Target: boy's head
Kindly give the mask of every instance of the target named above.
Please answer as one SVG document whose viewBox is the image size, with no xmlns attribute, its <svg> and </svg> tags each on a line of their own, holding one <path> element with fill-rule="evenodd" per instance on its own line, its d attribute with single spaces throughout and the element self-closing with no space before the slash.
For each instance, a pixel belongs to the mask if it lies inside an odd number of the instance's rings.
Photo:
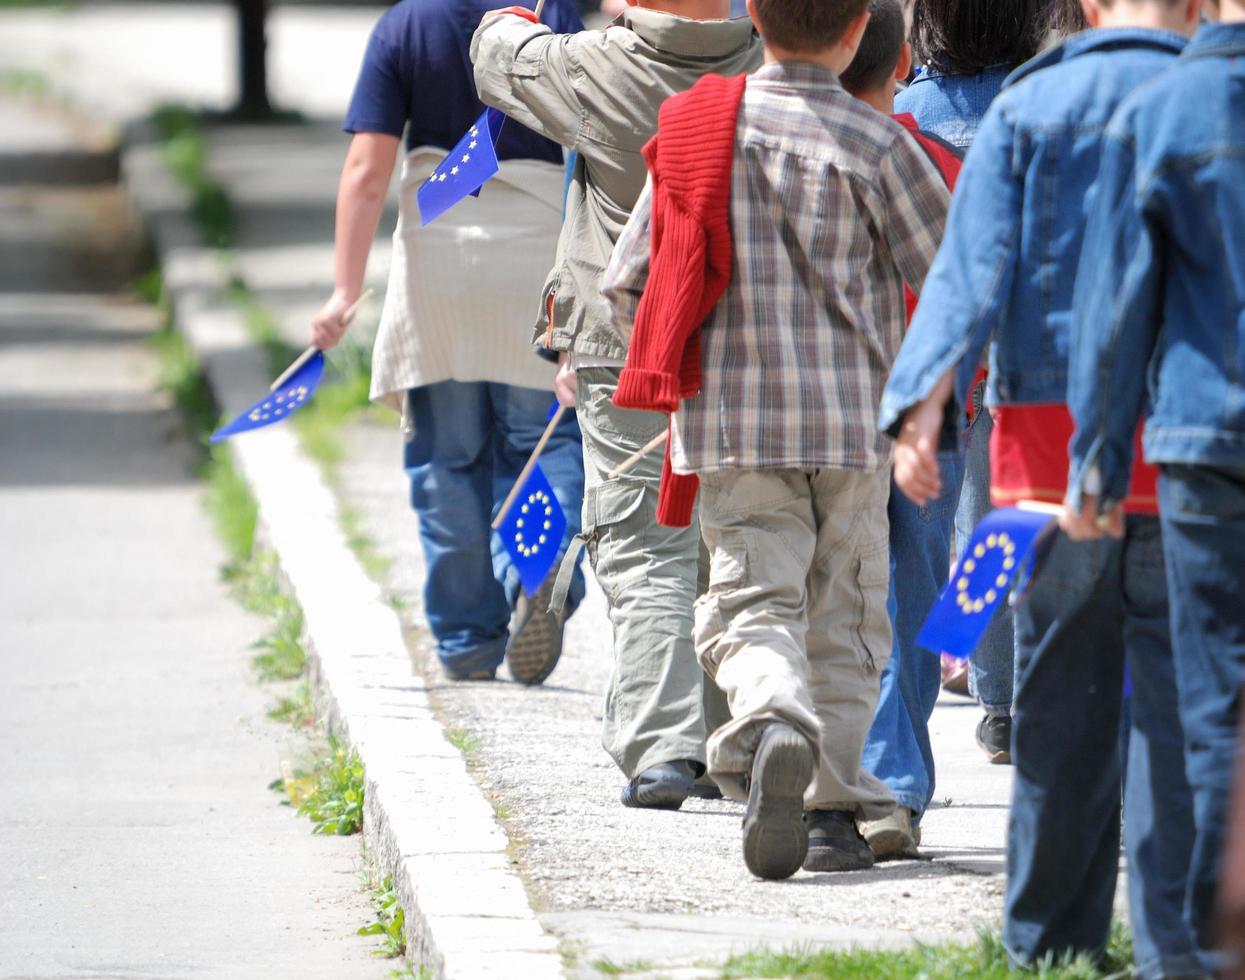
<svg viewBox="0 0 1245 980">
<path fill-rule="evenodd" d="M 905 14 L 901 0 L 870 0 L 868 9 L 870 18 L 851 64 L 840 74 L 840 82 L 851 95 L 862 98 L 876 94 L 892 97 L 896 79 L 906 77 L 911 65 L 911 52 L 906 40 L 907 32 Z"/>
<path fill-rule="evenodd" d="M 867 22 L 868 0 L 748 0 L 749 12 L 771 54 L 782 60 L 792 56 L 816 56 L 820 60 L 837 51 L 844 66 L 850 61 Z"/>
<path fill-rule="evenodd" d="M 1015 68 L 1036 54 L 1043 40 L 1048 0 L 914 0 L 912 7 L 911 41 L 918 62 L 947 74 L 977 74 L 986 69 L 1002 67 Z"/>
</svg>

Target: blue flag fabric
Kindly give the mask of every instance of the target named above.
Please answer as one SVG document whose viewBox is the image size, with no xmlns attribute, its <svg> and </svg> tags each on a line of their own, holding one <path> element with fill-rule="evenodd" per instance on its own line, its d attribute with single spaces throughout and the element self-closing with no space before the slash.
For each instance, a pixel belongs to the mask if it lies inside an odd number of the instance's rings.
<svg viewBox="0 0 1245 980">
<path fill-rule="evenodd" d="M 500 170 L 495 145 L 506 117 L 498 110 L 489 108 L 477 121 L 468 132 L 440 163 L 417 193 L 422 225 L 426 226 L 467 196 L 478 195 L 483 185 Z"/>
<path fill-rule="evenodd" d="M 526 592 L 531 596 L 539 589 L 555 563 L 567 525 L 566 517 L 541 467 L 537 465 L 523 486 L 505 520 L 497 530 L 510 556 Z"/>
<path fill-rule="evenodd" d="M 278 391 L 272 392 L 212 434 L 209 441 L 214 444 L 241 433 L 265 427 L 287 419 L 306 403 L 323 377 L 325 362 L 323 352 L 318 352 L 288 380 Z"/>
<path fill-rule="evenodd" d="M 950 581 L 928 615 L 916 640 L 922 648 L 966 658 L 973 652 L 990 623 L 997 607 L 1003 602 L 1020 575 L 1028 576 L 1044 534 L 1053 524 L 1055 517 L 1051 514 L 1014 508 L 994 510 L 982 520 L 962 553 Z"/>
</svg>

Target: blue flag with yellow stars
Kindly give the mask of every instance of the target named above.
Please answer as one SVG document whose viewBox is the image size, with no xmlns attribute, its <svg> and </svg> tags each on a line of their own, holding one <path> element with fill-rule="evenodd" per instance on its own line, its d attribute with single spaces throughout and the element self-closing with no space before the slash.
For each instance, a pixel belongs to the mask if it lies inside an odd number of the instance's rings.
<svg viewBox="0 0 1245 980">
<path fill-rule="evenodd" d="M 304 405 L 322 379 L 325 363 L 323 352 L 318 351 L 278 389 L 257 402 L 232 421 L 212 434 L 210 442 L 214 444 L 237 434 L 265 427 L 287 419 Z"/>
<path fill-rule="evenodd" d="M 506 117 L 498 110 L 489 108 L 477 121 L 468 132 L 440 163 L 417 193 L 422 225 L 426 226 L 467 196 L 478 195 L 483 185 L 500 170 L 495 145 Z"/>
<path fill-rule="evenodd" d="M 957 657 L 967 657 L 973 652 L 990 623 L 997 608 L 1005 599 L 1020 575 L 1029 576 L 1045 533 L 1056 521 L 1053 514 L 1014 508 L 993 510 L 981 521 L 961 555 L 950 581 L 928 615 L 916 640 L 920 646 L 933 652 L 944 652 Z"/>
<path fill-rule="evenodd" d="M 505 520 L 498 528 L 498 532 L 527 593 L 531 596 L 539 589 L 555 563 L 567 525 L 566 517 L 541 467 L 537 464 L 523 486 Z"/>
</svg>

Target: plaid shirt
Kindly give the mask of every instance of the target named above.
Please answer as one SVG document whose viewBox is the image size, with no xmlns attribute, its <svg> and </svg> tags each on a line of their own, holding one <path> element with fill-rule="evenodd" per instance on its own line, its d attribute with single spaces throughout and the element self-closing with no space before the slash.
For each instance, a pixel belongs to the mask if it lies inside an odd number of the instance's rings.
<svg viewBox="0 0 1245 980">
<path fill-rule="evenodd" d="M 846 93 L 832 72 L 811 64 L 768 64 L 749 78 L 740 116 L 732 179 L 731 222 L 734 252 L 733 281 L 701 330 L 701 392 L 683 401 L 672 423 L 671 461 L 677 473 L 730 469 L 819 468 L 874 470 L 888 464 L 890 447 L 876 427 L 882 391 L 905 329 L 904 281 L 919 291 L 938 246 L 949 203 L 947 185 L 925 153 L 900 125 Z M 650 191 L 646 190 L 616 247 L 604 282 L 618 331 L 628 342 L 649 270 Z"/>
</svg>

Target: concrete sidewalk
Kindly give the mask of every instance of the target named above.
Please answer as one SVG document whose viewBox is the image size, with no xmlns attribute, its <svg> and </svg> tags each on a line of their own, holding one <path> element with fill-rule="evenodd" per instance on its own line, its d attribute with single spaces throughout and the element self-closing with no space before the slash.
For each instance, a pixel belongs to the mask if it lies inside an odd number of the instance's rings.
<svg viewBox="0 0 1245 980">
<path fill-rule="evenodd" d="M 0 977 L 383 977 L 390 970 L 355 931 L 375 917 L 357 874 L 361 866 L 358 839 L 318 837 L 267 788 L 294 735 L 264 716 L 274 694 L 255 685 L 249 662 L 264 625 L 232 603 L 218 577 L 223 555 L 201 506 L 202 487 L 192 473 L 194 455 L 177 411 L 156 388 L 155 356 L 149 343 L 158 315 L 123 292 L 135 271 L 140 240 L 127 203 L 115 185 L 15 186 L 8 177 L 25 169 L 31 152 L 60 162 L 58 177 L 74 174 L 80 127 L 0 101 L 0 542 L 0 658 L 6 750 L 0 757 Z"/>
</svg>

